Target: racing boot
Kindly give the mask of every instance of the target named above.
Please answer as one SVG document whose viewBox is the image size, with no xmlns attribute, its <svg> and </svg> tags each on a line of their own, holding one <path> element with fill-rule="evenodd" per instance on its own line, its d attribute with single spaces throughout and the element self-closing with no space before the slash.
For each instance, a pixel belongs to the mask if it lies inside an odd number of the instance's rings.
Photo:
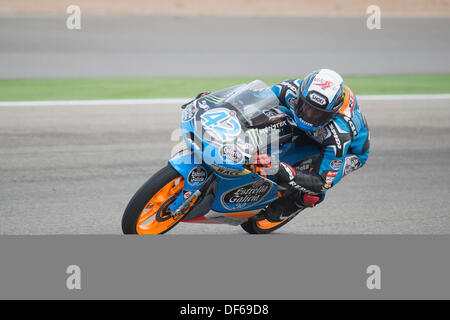
<svg viewBox="0 0 450 320">
<path fill-rule="evenodd" d="M 273 202 L 262 212 L 262 216 L 264 216 L 268 221 L 273 222 L 279 222 L 288 218 L 292 215 L 306 208 L 300 204 L 298 200 L 299 200 L 299 196 L 298 192 L 294 192 L 287 196 L 284 196 L 278 199 Z"/>
<path fill-rule="evenodd" d="M 288 195 L 282 197 L 273 202 L 263 211 L 262 215 L 266 217 L 270 222 L 279 222 L 288 218 L 308 207 L 312 208 L 312 207 L 324 200 L 324 195 L 315 196 L 304 193 L 295 192 Z"/>
</svg>

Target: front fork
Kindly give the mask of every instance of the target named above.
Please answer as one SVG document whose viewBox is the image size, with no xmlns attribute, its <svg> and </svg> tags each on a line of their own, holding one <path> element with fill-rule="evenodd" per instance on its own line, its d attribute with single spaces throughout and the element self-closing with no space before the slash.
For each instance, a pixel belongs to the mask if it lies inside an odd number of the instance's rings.
<svg viewBox="0 0 450 320">
<path fill-rule="evenodd" d="M 184 214 L 188 210 L 190 210 L 182 220 L 188 220 L 197 218 L 207 213 L 210 209 L 214 200 L 217 187 L 217 182 L 214 174 L 210 168 L 202 162 L 201 164 L 192 152 L 169 159 L 169 164 L 182 176 L 185 182 L 181 193 L 169 208 L 173 216 Z M 191 210 L 189 207 L 192 201 L 197 198 L 195 205 Z M 199 175 L 204 175 L 204 179 L 199 179 Z"/>
</svg>

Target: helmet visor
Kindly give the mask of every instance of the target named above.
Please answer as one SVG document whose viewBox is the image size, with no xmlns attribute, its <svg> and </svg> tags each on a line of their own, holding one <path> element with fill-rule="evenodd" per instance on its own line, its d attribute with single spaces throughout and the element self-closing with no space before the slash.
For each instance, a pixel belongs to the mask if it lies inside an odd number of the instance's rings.
<svg viewBox="0 0 450 320">
<path fill-rule="evenodd" d="M 295 109 L 297 115 L 299 119 L 305 122 L 309 125 L 316 126 L 318 127 L 326 124 L 331 121 L 335 113 L 334 111 L 325 110 L 318 107 L 312 105 L 300 99 Z"/>
</svg>

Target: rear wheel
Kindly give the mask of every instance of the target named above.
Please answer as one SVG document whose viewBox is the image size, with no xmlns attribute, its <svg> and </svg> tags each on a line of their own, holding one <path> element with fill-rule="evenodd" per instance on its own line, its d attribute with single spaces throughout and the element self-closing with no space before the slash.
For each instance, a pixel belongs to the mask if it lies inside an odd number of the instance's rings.
<svg viewBox="0 0 450 320">
<path fill-rule="evenodd" d="M 151 235 L 162 234 L 168 231 L 181 221 L 185 214 L 174 217 L 170 215 L 169 207 L 176 199 L 182 191 L 184 184 L 182 176 L 169 165 L 167 165 L 151 177 L 136 193 L 130 201 L 124 213 L 122 220 L 122 229 L 124 234 L 147 234 Z"/>
<path fill-rule="evenodd" d="M 280 228 L 286 224 L 294 218 L 297 214 L 294 215 L 286 219 L 279 222 L 270 222 L 269 220 L 265 219 L 260 220 L 256 219 L 252 219 L 240 225 L 247 232 L 251 234 L 267 234 L 272 232 Z"/>
</svg>

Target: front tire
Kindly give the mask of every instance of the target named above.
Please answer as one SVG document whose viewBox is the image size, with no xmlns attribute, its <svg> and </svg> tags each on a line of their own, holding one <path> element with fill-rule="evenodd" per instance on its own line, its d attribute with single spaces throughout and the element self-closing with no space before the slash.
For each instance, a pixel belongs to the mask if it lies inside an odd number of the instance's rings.
<svg viewBox="0 0 450 320">
<path fill-rule="evenodd" d="M 172 218 L 168 209 L 182 191 L 184 185 L 184 181 L 181 175 L 169 164 L 157 172 L 139 189 L 130 201 L 122 217 L 122 229 L 124 234 L 146 234 L 153 235 L 166 233 L 182 220 L 184 215 L 180 215 Z"/>
</svg>

